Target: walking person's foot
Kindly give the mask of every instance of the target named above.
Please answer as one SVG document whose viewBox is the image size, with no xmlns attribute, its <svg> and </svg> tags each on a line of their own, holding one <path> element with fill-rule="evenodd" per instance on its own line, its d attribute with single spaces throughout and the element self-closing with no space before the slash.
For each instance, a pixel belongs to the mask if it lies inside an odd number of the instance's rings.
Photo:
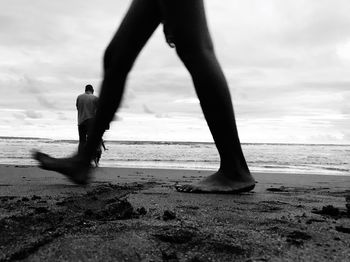
<svg viewBox="0 0 350 262">
<path fill-rule="evenodd" d="M 189 193 L 215 193 L 232 194 L 236 194 L 250 191 L 254 189 L 256 182 L 249 172 L 243 175 L 239 175 L 235 176 L 229 175 L 223 171 L 220 170 L 201 181 L 193 184 L 175 185 L 175 189 L 180 192 Z"/>
<path fill-rule="evenodd" d="M 61 173 L 74 183 L 76 184 L 83 185 L 88 183 L 90 179 L 91 166 L 89 162 L 82 160 L 79 156 L 75 156 L 68 158 L 55 158 L 48 155 L 39 151 L 34 151 L 32 154 L 33 158 L 39 162 L 39 167 L 46 170 L 55 171 Z"/>
</svg>

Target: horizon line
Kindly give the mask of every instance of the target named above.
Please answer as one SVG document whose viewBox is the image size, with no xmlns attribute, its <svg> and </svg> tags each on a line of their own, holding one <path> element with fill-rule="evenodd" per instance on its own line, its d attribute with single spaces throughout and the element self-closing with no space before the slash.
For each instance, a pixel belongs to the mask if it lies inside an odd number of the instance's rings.
<svg viewBox="0 0 350 262">
<path fill-rule="evenodd" d="M 114 142 L 120 142 L 129 143 L 133 142 L 146 143 L 177 143 L 181 144 L 190 143 L 214 144 L 215 144 L 213 140 L 213 142 L 203 141 L 189 141 L 167 140 L 111 140 L 107 139 L 103 141 Z M 262 144 L 275 145 L 305 145 L 326 146 L 350 146 L 350 144 L 346 144 L 324 143 L 298 143 L 278 142 L 241 142 L 242 145 L 248 145 L 257 144 L 264 145 Z M 60 141 L 73 142 L 77 142 L 80 140 L 76 139 L 57 139 L 53 138 L 35 137 L 29 137 L 7 136 L 0 136 L 0 139 L 14 139 L 43 140 Z"/>
</svg>

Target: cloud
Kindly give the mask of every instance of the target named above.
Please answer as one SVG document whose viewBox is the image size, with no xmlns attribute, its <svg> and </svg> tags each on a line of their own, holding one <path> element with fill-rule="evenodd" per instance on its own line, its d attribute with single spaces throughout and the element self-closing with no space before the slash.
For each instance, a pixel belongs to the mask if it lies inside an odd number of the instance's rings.
<svg viewBox="0 0 350 262">
<path fill-rule="evenodd" d="M 65 114 L 61 112 L 57 112 L 58 119 L 61 120 L 68 120 L 69 119 Z"/>
<path fill-rule="evenodd" d="M 33 94 L 39 103 L 41 105 L 45 108 L 52 109 L 56 109 L 55 103 L 53 101 L 49 101 L 46 96 L 45 91 L 45 89 L 43 83 L 39 80 L 35 79 L 35 78 L 24 75 L 22 79 L 22 90 L 23 92 Z"/>
<path fill-rule="evenodd" d="M 38 119 L 42 118 L 42 114 L 33 110 L 29 110 L 25 111 L 25 113 L 26 117 L 34 119 Z"/>
<path fill-rule="evenodd" d="M 124 120 L 123 119 L 119 114 L 115 114 L 112 121 L 120 122 Z"/>
<path fill-rule="evenodd" d="M 25 119 L 25 115 L 22 113 L 13 113 L 13 117 L 19 120 L 24 120 Z"/>
<path fill-rule="evenodd" d="M 198 98 L 186 98 L 182 99 L 178 99 L 173 102 L 174 103 L 189 104 L 198 104 L 200 103 Z"/>
<path fill-rule="evenodd" d="M 144 112 L 148 114 L 154 114 L 154 112 L 148 108 L 148 106 L 144 104 L 143 107 Z"/>
<path fill-rule="evenodd" d="M 171 118 L 171 115 L 170 114 L 158 113 L 154 115 L 156 116 L 154 117 L 159 118 Z"/>
</svg>

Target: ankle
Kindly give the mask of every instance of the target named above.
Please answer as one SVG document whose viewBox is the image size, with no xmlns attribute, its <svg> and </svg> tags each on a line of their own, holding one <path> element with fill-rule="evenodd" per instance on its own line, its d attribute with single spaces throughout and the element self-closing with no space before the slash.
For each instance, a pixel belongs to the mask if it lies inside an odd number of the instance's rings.
<svg viewBox="0 0 350 262">
<path fill-rule="evenodd" d="M 74 160 L 79 163 L 79 165 L 87 166 L 91 164 L 92 159 L 87 156 L 87 155 L 82 152 L 81 152 L 79 153 L 78 153 L 72 158 L 76 159 Z"/>
<path fill-rule="evenodd" d="M 230 162 L 226 161 L 221 161 L 219 171 L 220 171 L 227 173 L 250 173 L 250 171 L 245 161 L 233 161 L 231 160 Z"/>
</svg>

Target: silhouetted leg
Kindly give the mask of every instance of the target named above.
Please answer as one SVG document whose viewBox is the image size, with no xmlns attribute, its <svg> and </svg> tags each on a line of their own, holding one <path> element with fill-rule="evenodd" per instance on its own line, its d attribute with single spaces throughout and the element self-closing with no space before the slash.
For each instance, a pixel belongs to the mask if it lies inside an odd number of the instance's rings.
<svg viewBox="0 0 350 262">
<path fill-rule="evenodd" d="M 88 178 L 88 172 L 90 169 L 90 164 L 100 143 L 102 136 L 120 104 L 124 88 L 127 75 L 140 51 L 161 21 L 159 7 L 156 0 L 134 0 L 131 5 L 118 30 L 108 47 L 105 53 L 104 62 L 104 78 L 99 99 L 99 104 L 96 116 L 95 121 L 89 133 L 87 142 L 83 152 L 71 158 L 57 159 L 49 156 L 40 152 L 34 153 L 34 157 L 39 161 L 41 167 L 45 169 L 57 171 L 62 173 L 76 183 L 83 184 L 87 182 Z"/>
<path fill-rule="evenodd" d="M 83 121 L 79 126 L 78 124 L 79 139 L 78 152 L 82 152 L 83 149 L 86 143 L 87 135 L 87 130 L 86 126 Z"/>
<path fill-rule="evenodd" d="M 98 109 L 96 117 L 96 121 L 89 136 L 87 143 L 86 157 L 90 157 L 97 146 L 100 144 L 101 138 L 108 125 L 112 120 L 116 111 L 120 104 L 125 84 L 126 78 L 135 60 L 147 41 L 159 24 L 161 20 L 160 11 L 156 0 L 134 0 L 129 10 L 120 26 L 118 31 L 112 40 L 106 51 L 104 61 L 104 78 L 101 90 Z"/>
<path fill-rule="evenodd" d="M 78 154 L 80 154 L 84 152 L 84 148 L 85 148 L 88 136 L 89 131 L 92 127 L 94 120 L 91 118 L 86 120 L 78 126 L 79 135 L 79 139 Z"/>
<path fill-rule="evenodd" d="M 174 39 L 177 53 L 190 73 L 205 117 L 213 137 L 220 156 L 220 167 L 218 172 L 198 183 L 200 184 L 177 187 L 179 191 L 192 192 L 237 192 L 248 191 L 254 188 L 255 181 L 251 175 L 244 157 L 238 135 L 233 108 L 229 91 L 225 77 L 215 55 L 213 46 L 208 29 L 202 0 L 163 0 L 163 4 L 168 8 L 167 17 Z"/>
</svg>

